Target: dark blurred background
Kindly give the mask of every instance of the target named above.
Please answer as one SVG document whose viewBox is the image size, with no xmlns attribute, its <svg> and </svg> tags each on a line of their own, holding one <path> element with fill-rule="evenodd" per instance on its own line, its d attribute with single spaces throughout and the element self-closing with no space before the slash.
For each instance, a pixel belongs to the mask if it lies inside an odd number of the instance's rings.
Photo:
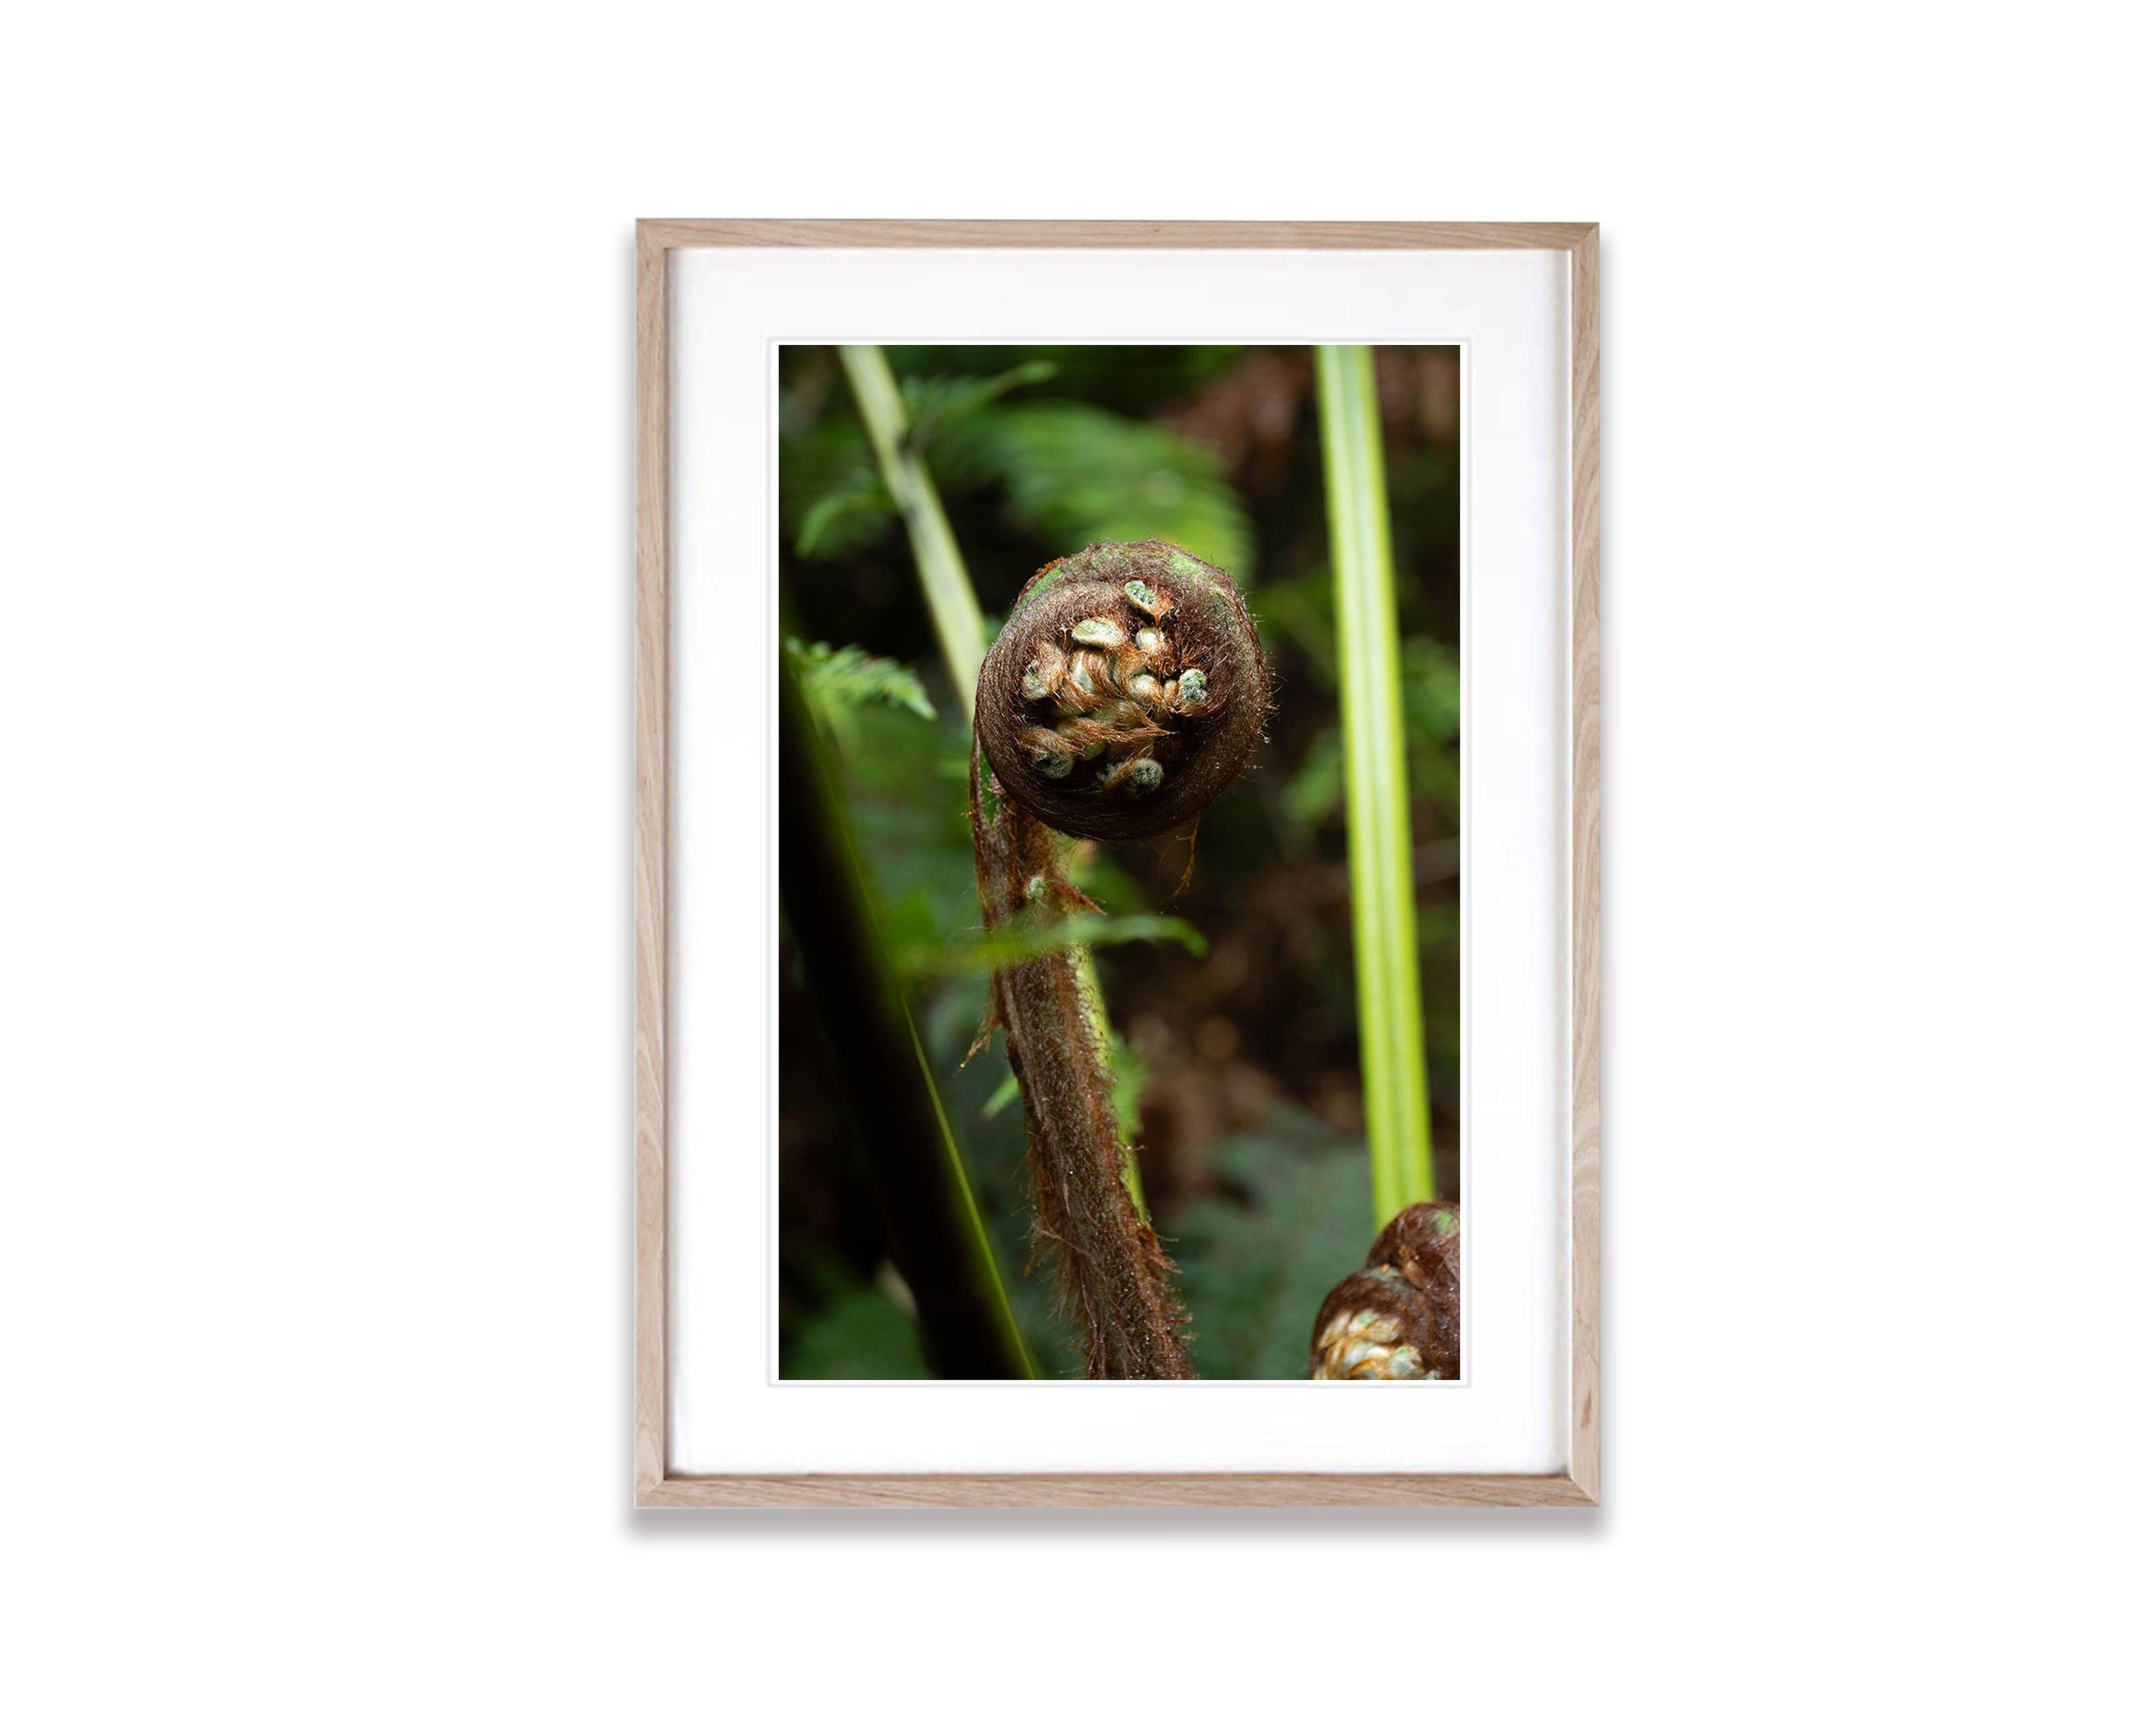
<svg viewBox="0 0 2156 1725">
<path fill-rule="evenodd" d="M 1096 955 L 1113 1027 L 1118 1102 L 1138 1143 L 1145 1191 L 1191 1313 L 1191 1357 L 1204 1377 L 1300 1377 L 1319 1300 L 1365 1256 L 1372 1234 L 1357 1040 L 1326 510 L 1309 353 L 1301 348 L 1101 347 L 885 349 L 992 633 L 1025 579 L 1043 564 L 1099 539 L 1164 538 L 1231 570 L 1249 596 L 1275 670 L 1277 710 L 1249 774 L 1186 840 L 1079 849 L 1072 876 L 1109 912 L 1168 911 L 1204 937 L 1203 957 L 1172 941 L 1102 947 Z M 1046 1373 L 1074 1376 L 1079 1362 L 1043 1270 L 1029 1275 L 1023 1123 L 1000 1041 L 967 1059 L 986 1007 L 985 979 L 951 965 L 980 929 L 965 806 L 968 733 L 939 654 L 904 530 L 891 512 L 835 349 L 788 348 L 781 366 L 782 626 L 833 741 L 856 840 L 881 891 L 885 930 L 1027 1339 Z M 1438 1195 L 1457 1196 L 1459 1095 L 1459 355 L 1455 347 L 1376 349 L 1400 613 L 1423 991 Z M 904 1284 L 890 1264 L 862 1148 L 836 1102 L 832 1064 L 789 950 L 781 960 L 781 1352 L 785 1376 L 891 1377 L 926 1375 Z"/>
</svg>

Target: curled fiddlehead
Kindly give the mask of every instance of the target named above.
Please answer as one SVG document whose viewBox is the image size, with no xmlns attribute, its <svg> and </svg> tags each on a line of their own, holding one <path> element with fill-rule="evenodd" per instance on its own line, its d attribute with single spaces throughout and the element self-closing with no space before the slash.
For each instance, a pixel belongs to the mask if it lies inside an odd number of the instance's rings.
<svg viewBox="0 0 2156 1725">
<path fill-rule="evenodd" d="M 1236 780 L 1262 732 L 1270 693 L 1255 626 L 1231 577 L 1172 545 L 1152 541 L 1097 545 L 1045 567 L 1024 589 L 980 670 L 976 734 L 1007 796 L 1047 825 L 1075 835 L 1122 842 L 1187 828 Z"/>
<path fill-rule="evenodd" d="M 1423 1201 L 1399 1212 L 1380 1236 L 1362 1269 L 1337 1283 L 1321 1307 L 1312 1336 L 1309 1375 L 1314 1379 L 1392 1379 L 1457 1378 L 1461 1357 L 1460 1216 L 1456 1205 Z"/>
<path fill-rule="evenodd" d="M 990 934 L 1089 908 L 1063 873 L 1059 834 L 1115 841 L 1146 839 L 1189 827 L 1235 782 L 1261 734 L 1271 691 L 1255 627 L 1231 576 L 1177 547 L 1147 541 L 1095 545 L 1042 569 L 1021 592 L 979 672 L 971 797 L 977 888 Z M 1190 1377 L 1180 1332 L 1184 1322 L 1166 1256 L 1122 1181 L 1122 1146 L 1097 1029 L 1072 949 L 1055 948 L 999 966 L 991 975 L 992 1017 L 1002 1024 L 1025 1107 L 1038 1240 L 1059 1259 L 1065 1291 L 1082 1325 L 1090 1377 Z"/>
</svg>

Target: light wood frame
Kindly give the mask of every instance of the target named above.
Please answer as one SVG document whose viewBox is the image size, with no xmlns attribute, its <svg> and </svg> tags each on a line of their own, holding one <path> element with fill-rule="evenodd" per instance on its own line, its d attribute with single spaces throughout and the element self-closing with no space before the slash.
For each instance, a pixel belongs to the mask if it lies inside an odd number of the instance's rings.
<svg viewBox="0 0 2156 1725">
<path fill-rule="evenodd" d="M 644 219 L 637 225 L 636 693 L 635 713 L 635 1501 L 639 1506 L 1582 1506 L 1600 1502 L 1599 226 L 1593 223 L 1148 223 Z M 699 247 L 1537 249 L 1568 255 L 1571 308 L 1571 1406 L 1568 1466 L 1550 1475 L 1370 1474 L 1368 1473 L 682 1476 L 669 1472 L 666 1459 L 670 851 L 668 256 Z"/>
</svg>

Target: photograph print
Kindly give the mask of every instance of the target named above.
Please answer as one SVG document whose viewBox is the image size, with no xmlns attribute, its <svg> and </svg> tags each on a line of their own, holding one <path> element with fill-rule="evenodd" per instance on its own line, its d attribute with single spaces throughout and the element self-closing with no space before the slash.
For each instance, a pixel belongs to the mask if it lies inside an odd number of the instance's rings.
<svg viewBox="0 0 2156 1725">
<path fill-rule="evenodd" d="M 776 1335 L 781 1378 L 1458 1380 L 1462 1371 L 1461 1094 L 1461 350 L 1455 346 L 784 347 L 777 349 L 779 948 Z"/>
</svg>

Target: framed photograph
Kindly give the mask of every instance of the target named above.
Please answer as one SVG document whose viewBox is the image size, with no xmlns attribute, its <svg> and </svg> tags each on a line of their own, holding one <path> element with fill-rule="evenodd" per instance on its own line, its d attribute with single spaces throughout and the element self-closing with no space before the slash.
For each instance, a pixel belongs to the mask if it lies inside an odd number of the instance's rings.
<svg viewBox="0 0 2156 1725">
<path fill-rule="evenodd" d="M 641 1505 L 1580 1505 L 1599 1502 L 1597 229 L 1593 225 L 653 221 L 638 226 L 635 1499 Z"/>
</svg>

